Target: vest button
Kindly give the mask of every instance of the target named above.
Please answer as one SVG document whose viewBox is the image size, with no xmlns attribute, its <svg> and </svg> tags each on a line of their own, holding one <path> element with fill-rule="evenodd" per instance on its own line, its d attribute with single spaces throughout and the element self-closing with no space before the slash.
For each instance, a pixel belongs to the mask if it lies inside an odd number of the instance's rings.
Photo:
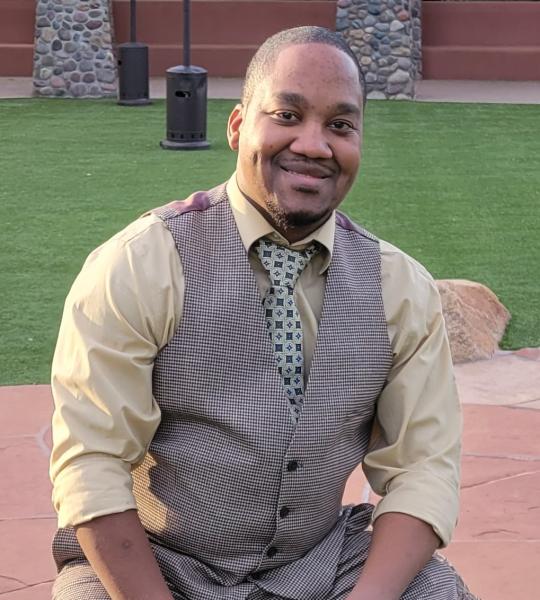
<svg viewBox="0 0 540 600">
<path fill-rule="evenodd" d="M 284 518 L 288 516 L 290 512 L 290 510 L 287 506 L 283 506 L 280 510 L 279 514 L 281 518 Z"/>
<path fill-rule="evenodd" d="M 276 547 L 272 546 L 267 550 L 267 556 L 270 558 L 272 558 L 277 554 L 278 550 Z"/>
<path fill-rule="evenodd" d="M 287 465 L 287 471 L 292 472 L 296 471 L 298 468 L 298 462 L 295 460 L 291 460 L 293 461 L 289 461 Z"/>
</svg>

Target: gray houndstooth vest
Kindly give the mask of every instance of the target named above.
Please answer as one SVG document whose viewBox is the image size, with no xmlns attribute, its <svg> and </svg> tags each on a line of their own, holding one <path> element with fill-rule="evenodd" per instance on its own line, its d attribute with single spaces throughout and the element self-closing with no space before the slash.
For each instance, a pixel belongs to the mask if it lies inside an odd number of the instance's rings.
<svg viewBox="0 0 540 600">
<path fill-rule="evenodd" d="M 134 489 L 140 517 L 169 586 L 195 599 L 246 598 L 256 585 L 273 594 L 299 599 L 320 597 L 332 586 L 351 508 L 343 510 L 341 500 L 347 478 L 366 453 L 377 400 L 393 362 L 382 300 L 379 244 L 375 238 L 338 213 L 333 255 L 327 278 L 322 315 L 302 412 L 296 428 L 291 422 L 288 404 L 265 327 L 261 298 L 223 186 L 207 192 L 198 192 L 183 202 L 175 202 L 154 212 L 164 220 L 174 239 L 185 271 L 185 304 L 180 326 L 167 346 L 157 356 L 154 367 L 153 392 L 163 416 L 143 463 L 133 471 Z M 65 562 L 67 546 L 57 535 L 56 559 Z"/>
</svg>

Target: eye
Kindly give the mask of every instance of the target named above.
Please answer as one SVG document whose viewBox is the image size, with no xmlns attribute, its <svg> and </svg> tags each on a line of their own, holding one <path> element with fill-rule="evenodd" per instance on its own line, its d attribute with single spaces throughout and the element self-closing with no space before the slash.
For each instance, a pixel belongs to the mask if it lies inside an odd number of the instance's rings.
<svg viewBox="0 0 540 600">
<path fill-rule="evenodd" d="M 332 122 L 331 121 L 330 127 L 340 133 L 347 133 L 356 130 L 354 126 L 349 122 L 342 120 L 337 120 Z"/>
<path fill-rule="evenodd" d="M 294 122 L 298 121 L 298 118 L 296 114 L 290 111 L 278 111 L 274 113 L 274 115 L 278 120 L 285 122 Z"/>
</svg>

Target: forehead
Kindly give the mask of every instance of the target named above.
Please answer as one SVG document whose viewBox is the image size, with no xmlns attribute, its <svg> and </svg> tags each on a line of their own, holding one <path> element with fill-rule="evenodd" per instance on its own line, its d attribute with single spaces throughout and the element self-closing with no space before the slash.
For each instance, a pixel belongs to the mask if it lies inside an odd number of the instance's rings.
<svg viewBox="0 0 540 600">
<path fill-rule="evenodd" d="M 360 105 L 362 101 L 362 93 L 357 68 L 351 57 L 336 47 L 325 44 L 312 43 L 287 46 L 280 51 L 269 70 L 262 86 L 266 95 L 277 95 L 284 89 L 296 91 L 316 100 L 329 96 L 335 96 L 338 100 L 352 102 Z"/>
</svg>

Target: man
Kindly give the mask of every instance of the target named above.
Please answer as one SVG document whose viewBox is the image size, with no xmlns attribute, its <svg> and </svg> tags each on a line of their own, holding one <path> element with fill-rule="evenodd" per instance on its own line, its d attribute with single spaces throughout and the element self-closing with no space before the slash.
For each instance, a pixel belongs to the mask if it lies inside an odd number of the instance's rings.
<svg viewBox="0 0 540 600">
<path fill-rule="evenodd" d="M 227 134 L 230 147 L 238 153 L 237 171 L 226 185 L 149 213 L 91 254 L 68 296 L 53 366 L 53 386 L 56 404 L 51 472 L 60 527 L 53 544 L 59 571 L 54 590 L 55 599 L 205 599 L 392 600 L 473 598 L 451 567 L 432 553 L 448 541 L 457 516 L 459 444 L 459 407 L 452 376 L 450 356 L 436 289 L 426 270 L 395 248 L 378 240 L 335 211 L 354 182 L 360 160 L 365 89 L 357 60 L 340 37 L 323 28 L 305 27 L 281 32 L 264 43 L 249 66 L 242 101 L 230 114 Z M 373 513 L 370 505 L 340 506 L 348 474 L 361 462 L 374 489 L 384 496 L 373 516 L 373 533 L 367 531 Z"/>
</svg>

